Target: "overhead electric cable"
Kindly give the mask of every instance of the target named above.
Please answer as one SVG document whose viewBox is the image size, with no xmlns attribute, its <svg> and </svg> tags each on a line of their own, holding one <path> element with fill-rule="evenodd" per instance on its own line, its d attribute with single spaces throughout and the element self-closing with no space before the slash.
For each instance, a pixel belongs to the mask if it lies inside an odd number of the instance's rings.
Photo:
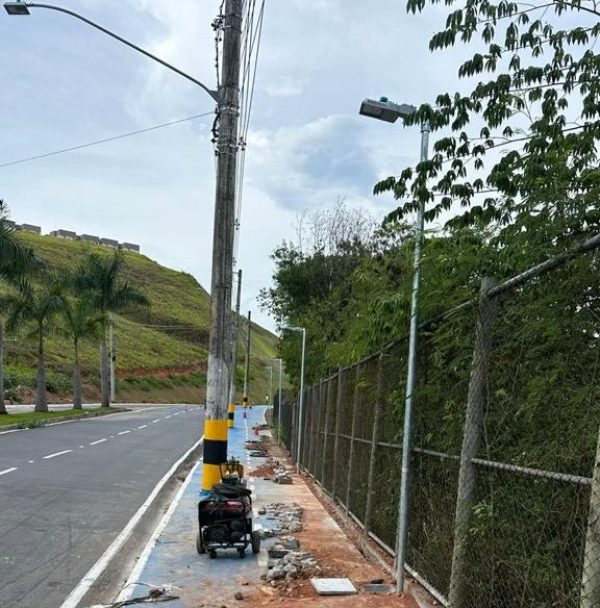
<svg viewBox="0 0 600 608">
<path fill-rule="evenodd" d="M 190 121 L 194 120 L 214 114 L 214 111 L 212 111 L 165 123 L 142 129 L 137 130 L 83 144 L 49 152 L 8 162 L 0 163 L 0 168 L 11 166 L 41 159 L 48 157 L 78 150 L 98 145 L 141 134 Z"/>
</svg>

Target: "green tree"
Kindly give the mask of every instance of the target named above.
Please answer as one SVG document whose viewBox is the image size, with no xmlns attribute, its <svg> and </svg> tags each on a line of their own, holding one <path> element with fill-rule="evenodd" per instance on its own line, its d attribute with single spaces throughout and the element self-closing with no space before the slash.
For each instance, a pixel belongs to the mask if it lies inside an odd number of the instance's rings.
<svg viewBox="0 0 600 608">
<path fill-rule="evenodd" d="M 475 46 L 472 56 L 458 67 L 458 79 L 482 79 L 474 86 L 467 84 L 468 93 L 441 92 L 431 103 L 420 106 L 408 124 L 428 123 L 434 133 L 439 133 L 430 159 L 376 184 L 375 193 L 391 191 L 402 203 L 390 216 L 396 220 L 426 204 L 426 221 L 448 216 L 447 227 L 482 226 L 492 231 L 492 243 L 497 245 L 498 259 L 509 273 L 536 262 L 600 230 L 600 210 L 597 203 L 600 192 L 600 177 L 596 148 L 600 133 L 600 87 L 597 76 L 600 65 L 600 55 L 595 48 L 600 29 L 594 4 L 579 0 L 559 0 L 533 5 L 503 0 L 495 4 L 484 0 L 449 0 L 445 26 L 432 37 L 429 46 L 435 52 L 460 44 Z M 424 10 L 427 0 L 408 0 L 407 11 L 413 14 Z"/>
<path fill-rule="evenodd" d="M 149 306 L 149 302 L 145 295 L 133 287 L 123 277 L 124 260 L 122 252 L 118 251 L 111 256 L 94 253 L 89 254 L 79 268 L 74 281 L 76 293 L 85 294 L 94 310 L 98 313 L 100 320 L 101 352 L 101 404 L 104 408 L 109 406 L 109 385 L 107 335 L 110 312 L 118 312 L 133 306 Z"/>
<path fill-rule="evenodd" d="M 21 243 L 14 227 L 8 223 L 8 208 L 5 202 L 0 198 L 0 279 L 9 283 L 17 282 L 35 267 L 35 256 L 30 248 Z M 0 415 L 7 414 L 4 398 L 4 319 L 0 319 Z"/>
<path fill-rule="evenodd" d="M 63 303 L 64 283 L 58 276 L 48 273 L 37 286 L 24 279 L 15 290 L 5 296 L 4 301 L 7 311 L 7 329 L 14 330 L 30 324 L 34 326 L 38 345 L 38 362 L 36 399 L 35 412 L 48 412 L 44 347 L 44 339 L 51 328 L 53 320 L 61 309 Z"/>
<path fill-rule="evenodd" d="M 82 409 L 82 398 L 81 377 L 80 354 L 79 350 L 81 341 L 87 338 L 96 338 L 99 336 L 101 319 L 97 311 L 89 300 L 84 297 L 70 297 L 63 294 L 62 310 L 64 317 L 67 331 L 73 343 L 73 351 L 74 355 L 73 368 L 73 405 L 74 409 Z"/>
</svg>

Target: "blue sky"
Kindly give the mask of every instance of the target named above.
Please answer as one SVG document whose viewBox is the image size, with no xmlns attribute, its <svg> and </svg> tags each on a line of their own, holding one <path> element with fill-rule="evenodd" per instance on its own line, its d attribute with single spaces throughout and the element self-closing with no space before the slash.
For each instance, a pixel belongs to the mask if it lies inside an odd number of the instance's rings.
<svg viewBox="0 0 600 608">
<path fill-rule="evenodd" d="M 436 93 L 455 88 L 456 51 L 433 55 L 428 52 L 429 37 L 441 25 L 443 9 L 429 9 L 421 16 L 406 15 L 404 0 L 267 0 L 260 61 L 248 148 L 239 258 L 245 277 L 243 308 L 268 327 L 274 325 L 256 306 L 258 291 L 269 284 L 272 268 L 269 255 L 281 240 L 293 237 L 296 214 L 304 210 L 331 207 L 341 198 L 381 216 L 394 207 L 392 199 L 372 197 L 373 183 L 413 162 L 419 150 L 419 132 L 357 116 L 361 98 L 383 96 L 414 104 L 433 100 Z M 211 117 L 51 158 L 0 169 L 0 194 L 9 204 L 15 221 L 40 224 L 45 231 L 63 228 L 139 243 L 144 253 L 168 266 L 194 274 L 206 288 L 209 284 L 214 192 L 214 159 L 209 132 Z M 32 9 L 31 17 L 0 16 L 1 81 L 0 86 L 0 163 L 99 139 L 213 110 L 213 102 L 202 90 L 71 17 L 41 9 Z M 215 83 L 212 22 L 219 3 L 213 0 L 79 0 L 60 0 L 60 5 L 76 10 L 161 56 L 211 86 Z"/>
</svg>

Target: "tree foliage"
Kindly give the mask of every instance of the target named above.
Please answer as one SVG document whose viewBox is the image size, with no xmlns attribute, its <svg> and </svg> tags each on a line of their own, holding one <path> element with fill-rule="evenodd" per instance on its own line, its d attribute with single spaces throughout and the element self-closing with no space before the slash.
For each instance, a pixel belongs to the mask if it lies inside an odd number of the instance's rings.
<svg viewBox="0 0 600 608">
<path fill-rule="evenodd" d="M 389 218 L 397 220 L 416 210 L 421 203 L 426 205 L 426 221 L 447 218 L 447 227 L 477 226 L 492 230 L 501 254 L 508 259 L 514 251 L 527 245 L 539 258 L 600 229 L 600 213 L 597 202 L 600 191 L 600 176 L 596 146 L 600 135 L 600 56 L 594 48 L 600 29 L 595 5 L 587 0 L 556 1 L 533 5 L 503 0 L 495 4 L 487 0 L 445 1 L 449 12 L 444 27 L 429 41 L 431 51 L 443 51 L 448 47 L 462 45 L 473 48 L 473 53 L 458 69 L 458 77 L 469 82 L 469 92 L 442 92 L 431 103 L 421 105 L 407 124 L 427 123 L 438 136 L 430 159 L 376 184 L 375 193 L 390 191 L 402 202 Z M 408 13 L 419 13 L 425 9 L 426 0 L 408 0 Z"/>
</svg>

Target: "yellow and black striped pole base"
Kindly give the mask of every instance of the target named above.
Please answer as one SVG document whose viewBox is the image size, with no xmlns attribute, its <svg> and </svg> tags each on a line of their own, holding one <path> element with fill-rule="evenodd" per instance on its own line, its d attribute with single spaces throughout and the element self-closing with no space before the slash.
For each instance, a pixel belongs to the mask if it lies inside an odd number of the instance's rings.
<svg viewBox="0 0 600 608">
<path fill-rule="evenodd" d="M 235 409 L 235 405 L 233 404 L 229 404 L 228 409 L 228 417 L 227 424 L 228 428 L 233 428 L 234 426 Z"/>
<path fill-rule="evenodd" d="M 221 472 L 220 465 L 227 461 L 227 420 L 205 420 L 203 461 L 202 474 L 202 491 L 207 492 L 211 490 L 213 486 L 221 481 Z"/>
</svg>

